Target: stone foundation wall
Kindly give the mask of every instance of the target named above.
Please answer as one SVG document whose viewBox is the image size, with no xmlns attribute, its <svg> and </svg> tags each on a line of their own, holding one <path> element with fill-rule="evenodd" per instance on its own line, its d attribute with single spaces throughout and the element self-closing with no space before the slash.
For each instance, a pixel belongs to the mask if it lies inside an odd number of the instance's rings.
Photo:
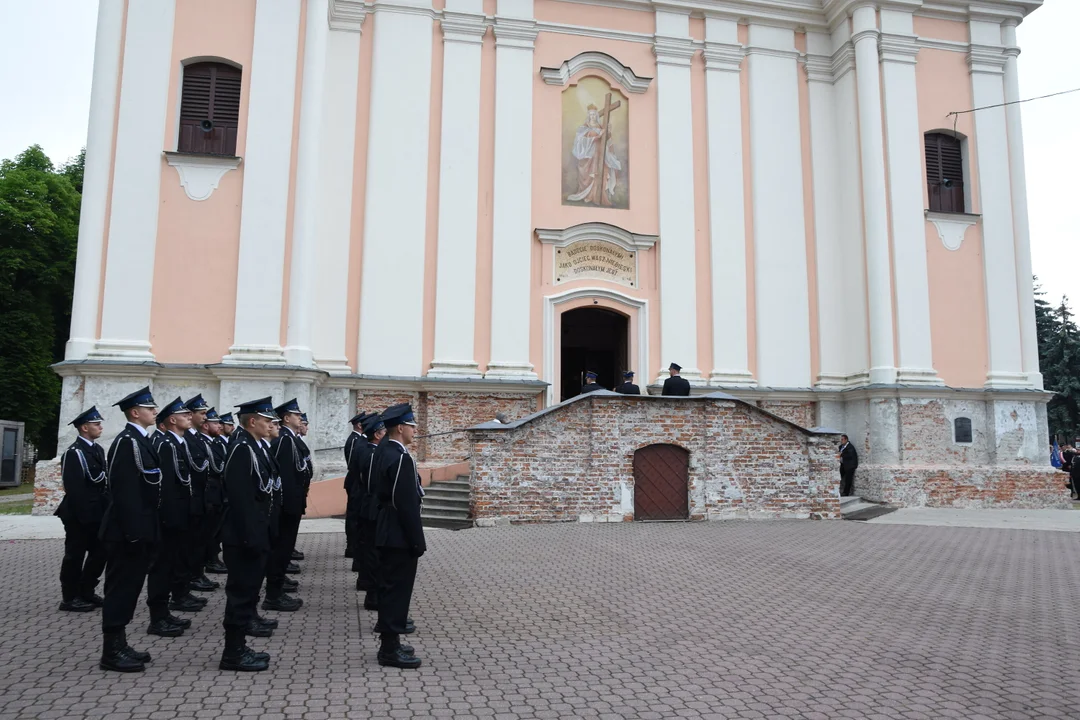
<svg viewBox="0 0 1080 720">
<path fill-rule="evenodd" d="M 554 407 L 514 428 L 471 430 L 473 517 L 482 522 L 624 521 L 634 519 L 634 452 L 656 443 L 677 445 L 689 451 L 689 519 L 808 517 L 839 518 L 839 477 L 835 461 L 836 436 L 812 433 L 772 417 L 747 404 L 730 399 L 700 397 L 681 399 L 592 393 Z"/>
<path fill-rule="evenodd" d="M 59 459 L 55 459 L 39 461 L 36 465 L 36 473 L 34 489 L 34 502 L 32 510 L 32 515 L 49 515 L 53 514 L 64 495 L 61 473 L 61 467 Z"/>
<path fill-rule="evenodd" d="M 868 500 L 905 507 L 948 507 L 968 509 L 991 508 L 1022 508 L 1027 509 L 1070 508 L 1069 491 L 1063 486 L 1067 475 L 1051 467 L 1009 466 L 940 466 L 924 467 L 862 466 L 856 471 L 855 493 Z"/>
</svg>

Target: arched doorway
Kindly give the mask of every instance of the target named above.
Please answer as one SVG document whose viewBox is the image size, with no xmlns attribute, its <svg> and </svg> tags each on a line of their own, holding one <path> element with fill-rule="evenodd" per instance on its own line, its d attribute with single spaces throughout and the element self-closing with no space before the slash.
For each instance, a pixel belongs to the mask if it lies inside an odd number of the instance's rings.
<svg viewBox="0 0 1080 720">
<path fill-rule="evenodd" d="M 621 382 L 621 374 L 629 368 L 628 355 L 629 318 L 621 313 L 603 307 L 585 307 L 566 311 L 561 316 L 560 350 L 561 370 L 560 379 L 561 401 L 576 396 L 584 382 L 584 373 L 590 369 L 598 374 L 597 382 L 605 388 L 611 389 Z"/>
<path fill-rule="evenodd" d="M 634 519 L 639 521 L 650 520 L 685 520 L 689 517 L 688 478 L 689 451 L 677 446 L 666 444 L 655 444 L 638 449 L 634 454 L 633 464 L 634 478 Z"/>
</svg>

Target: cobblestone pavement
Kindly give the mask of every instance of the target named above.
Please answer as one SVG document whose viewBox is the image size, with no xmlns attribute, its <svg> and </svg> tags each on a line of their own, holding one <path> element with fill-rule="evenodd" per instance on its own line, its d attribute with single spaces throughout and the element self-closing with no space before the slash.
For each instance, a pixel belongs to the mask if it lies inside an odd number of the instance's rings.
<svg viewBox="0 0 1080 720">
<path fill-rule="evenodd" d="M 0 545 L 0 718 L 215 718 L 486 718 L 493 719 L 577 717 L 616 718 L 1077 718 L 1080 659 L 1080 536 L 1070 533 L 796 521 L 675 524 L 556 525 L 431 532 L 412 612 L 419 629 L 410 639 L 426 663 L 418 672 L 381 668 L 375 662 L 376 641 L 369 632 L 373 616 L 358 608 L 340 534 L 303 535 L 302 611 L 278 614 L 282 625 L 273 638 L 249 643 L 272 654 L 271 672 L 248 674 L 218 672 L 223 594 L 219 589 L 188 635 L 175 640 L 146 636 L 146 608 L 128 631 L 133 646 L 150 651 L 155 660 L 144 674 L 116 675 L 97 670 L 99 616 L 57 613 L 59 540 L 9 541 Z"/>
</svg>

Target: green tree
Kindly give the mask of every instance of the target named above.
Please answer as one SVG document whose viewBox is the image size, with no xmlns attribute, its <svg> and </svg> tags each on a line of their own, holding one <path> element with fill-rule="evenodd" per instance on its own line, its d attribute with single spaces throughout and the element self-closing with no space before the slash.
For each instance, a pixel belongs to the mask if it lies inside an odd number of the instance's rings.
<svg viewBox="0 0 1080 720">
<path fill-rule="evenodd" d="M 68 334 L 81 196 L 74 183 L 82 184 L 82 156 L 58 171 L 40 147 L 35 144 L 12 160 L 0 161 L 0 418 L 25 421 L 28 439 L 34 442 L 43 458 L 55 454 L 61 381 L 48 366 L 62 359 L 64 342 Z"/>
<path fill-rule="evenodd" d="M 1036 279 L 1035 296 L 1036 323 L 1039 345 L 1040 368 L 1044 379 L 1044 387 L 1055 394 L 1047 405 L 1048 422 L 1051 435 L 1072 443 L 1080 434 L 1080 332 L 1076 325 L 1066 296 L 1055 309 L 1047 303 Z"/>
</svg>

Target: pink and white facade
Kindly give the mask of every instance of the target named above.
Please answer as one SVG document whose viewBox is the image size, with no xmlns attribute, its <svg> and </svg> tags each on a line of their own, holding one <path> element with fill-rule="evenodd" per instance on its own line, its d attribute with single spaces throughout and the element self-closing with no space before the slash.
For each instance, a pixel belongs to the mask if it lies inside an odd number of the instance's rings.
<svg viewBox="0 0 1080 720">
<path fill-rule="evenodd" d="M 255 395 L 298 396 L 311 415 L 316 449 L 339 447 L 354 409 L 404 397 L 424 406 L 428 431 L 447 429 L 441 408 L 472 407 L 479 423 L 509 404 L 519 415 L 565 398 L 582 361 L 635 370 L 641 386 L 662 382 L 673 360 L 700 393 L 721 389 L 803 424 L 846 430 L 863 454 L 865 495 L 898 467 L 1045 465 L 1045 405 L 1036 347 L 1020 118 L 1017 105 L 949 117 L 949 113 L 1018 98 L 1016 26 L 1039 0 L 374 0 L 101 0 L 72 327 L 64 375 L 63 419 L 92 404 L 106 407 L 130 389 L 150 382 L 159 399 L 198 390 L 221 410 Z M 566 201 L 565 96 L 587 78 L 600 78 L 621 101 L 626 125 L 619 174 L 626 200 L 620 207 Z M 235 156 L 177 153 L 184 67 L 208 60 L 239 68 L 242 74 Z M 923 138 L 937 130 L 962 139 L 965 213 L 930 213 Z M 564 278 L 560 258 L 583 242 L 624 254 L 629 264 L 612 280 L 595 271 Z M 974 437 L 958 443 L 952 431 L 956 417 L 970 418 Z M 450 445 L 428 449 L 432 460 L 458 461 Z M 569 355 L 565 337 L 588 337 Z"/>
</svg>

